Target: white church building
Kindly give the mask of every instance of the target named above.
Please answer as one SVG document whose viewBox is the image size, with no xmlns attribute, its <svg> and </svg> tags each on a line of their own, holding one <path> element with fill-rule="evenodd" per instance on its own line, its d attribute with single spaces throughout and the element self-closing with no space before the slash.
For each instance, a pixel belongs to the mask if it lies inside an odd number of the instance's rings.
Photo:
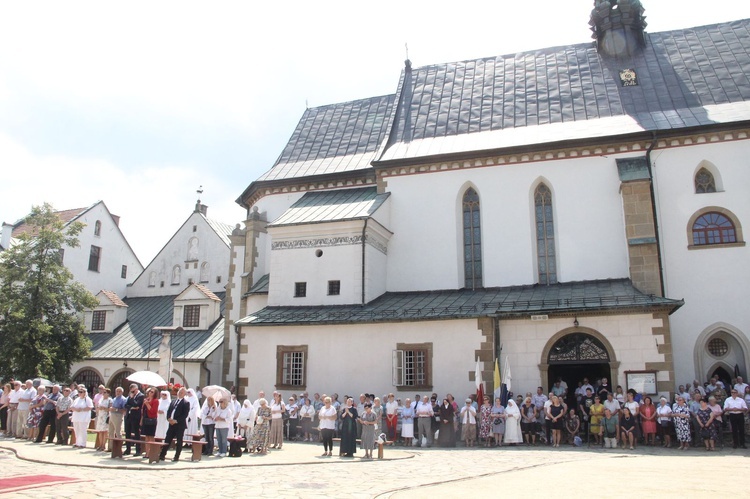
<svg viewBox="0 0 750 499">
<path fill-rule="evenodd" d="M 105 288 L 98 292 L 99 306 L 85 313 L 84 319 L 92 342 L 91 357 L 72 366 L 73 379 L 90 387 L 102 384 L 114 390 L 118 386 L 128 386 L 126 379 L 133 371 L 148 370 L 160 373 L 165 380 L 193 387 L 220 382 L 223 369 L 223 344 L 225 333 L 224 300 L 230 260 L 230 226 L 207 217 L 207 206 L 198 201 L 192 212 L 150 263 L 140 273 L 121 295 Z"/>
<path fill-rule="evenodd" d="M 394 94 L 307 109 L 275 165 L 246 188 L 236 201 L 248 211 L 244 229 L 234 231 L 226 306 L 229 326 L 225 348 L 225 380 L 247 394 L 271 390 L 349 393 L 451 393 L 459 398 L 475 392 L 474 367 L 478 357 L 490 391 L 495 358 L 510 365 L 514 393 L 547 389 L 558 375 L 573 387 L 582 378 L 608 377 L 612 384 L 652 394 L 674 392 L 676 385 L 717 374 L 723 378 L 747 374 L 750 363 L 750 316 L 741 304 L 750 279 L 750 258 L 741 227 L 750 219 L 750 78 L 750 20 L 648 34 L 639 1 L 619 0 L 619 10 L 604 1 L 592 12 L 594 42 L 417 68 L 407 60 Z"/>
</svg>

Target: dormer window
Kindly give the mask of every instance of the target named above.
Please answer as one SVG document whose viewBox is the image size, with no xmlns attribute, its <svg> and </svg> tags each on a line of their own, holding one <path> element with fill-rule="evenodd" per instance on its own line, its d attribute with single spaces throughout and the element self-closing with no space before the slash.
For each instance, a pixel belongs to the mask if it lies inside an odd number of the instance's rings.
<svg viewBox="0 0 750 499">
<path fill-rule="evenodd" d="M 183 327 L 199 327 L 200 323 L 200 305 L 184 305 L 183 320 Z"/>
</svg>

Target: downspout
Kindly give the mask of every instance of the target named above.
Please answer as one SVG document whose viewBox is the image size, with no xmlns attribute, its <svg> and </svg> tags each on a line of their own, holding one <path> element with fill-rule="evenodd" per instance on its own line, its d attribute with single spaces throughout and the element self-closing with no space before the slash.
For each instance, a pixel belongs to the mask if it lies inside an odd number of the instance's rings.
<svg viewBox="0 0 750 499">
<path fill-rule="evenodd" d="M 652 141 L 646 152 L 646 159 L 648 171 L 650 179 L 650 190 L 655 236 L 660 282 L 660 288 L 661 296 L 664 298 L 665 294 L 664 271 L 662 261 L 662 253 L 660 239 L 660 234 L 657 213 L 654 184 L 655 181 L 653 173 L 651 158 L 651 153 L 657 143 L 657 137 L 655 132 L 652 132 Z"/>
<path fill-rule="evenodd" d="M 365 244 L 366 238 L 366 234 L 368 218 L 365 218 L 362 233 L 362 249 L 361 272 L 361 303 L 363 306 L 366 302 L 365 285 L 365 254 L 366 248 Z"/>
<path fill-rule="evenodd" d="M 207 375 L 206 379 L 206 383 L 204 383 L 204 387 L 211 384 L 211 372 L 208 368 L 206 364 L 208 362 L 205 360 L 201 362 L 201 367 L 206 371 Z"/>
<path fill-rule="evenodd" d="M 236 348 L 235 371 L 235 381 L 236 393 L 239 393 L 240 365 L 240 357 L 241 335 L 241 327 L 235 325 L 236 343 Z"/>
</svg>

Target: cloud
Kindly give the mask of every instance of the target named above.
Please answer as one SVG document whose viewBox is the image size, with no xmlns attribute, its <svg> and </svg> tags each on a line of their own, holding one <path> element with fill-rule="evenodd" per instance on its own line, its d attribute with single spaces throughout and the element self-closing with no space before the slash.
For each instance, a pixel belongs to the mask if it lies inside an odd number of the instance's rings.
<svg viewBox="0 0 750 499">
<path fill-rule="evenodd" d="M 197 195 L 195 191 L 202 184 L 204 191 L 201 200 L 209 206 L 209 217 L 233 225 L 244 219 L 244 212 L 225 193 L 240 192 L 230 178 L 220 178 L 220 173 L 180 164 L 143 165 L 137 170 L 123 168 L 106 160 L 73 158 L 60 155 L 37 156 L 5 134 L 0 133 L 0 164 L 5 165 L 0 198 L 0 218 L 7 222 L 13 222 L 27 214 L 32 206 L 48 202 L 60 210 L 87 206 L 102 199 L 113 214 L 121 216 L 120 227 L 144 266 L 151 260 L 193 211 Z"/>
</svg>

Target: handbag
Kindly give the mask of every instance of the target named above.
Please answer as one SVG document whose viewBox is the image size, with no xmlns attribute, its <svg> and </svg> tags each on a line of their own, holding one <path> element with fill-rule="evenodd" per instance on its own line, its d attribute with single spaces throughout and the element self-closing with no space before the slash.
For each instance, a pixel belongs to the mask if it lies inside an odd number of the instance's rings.
<svg viewBox="0 0 750 499">
<path fill-rule="evenodd" d="M 144 417 L 143 420 L 143 424 L 144 426 L 149 425 L 155 425 L 157 424 L 157 420 L 156 418 Z"/>
</svg>

